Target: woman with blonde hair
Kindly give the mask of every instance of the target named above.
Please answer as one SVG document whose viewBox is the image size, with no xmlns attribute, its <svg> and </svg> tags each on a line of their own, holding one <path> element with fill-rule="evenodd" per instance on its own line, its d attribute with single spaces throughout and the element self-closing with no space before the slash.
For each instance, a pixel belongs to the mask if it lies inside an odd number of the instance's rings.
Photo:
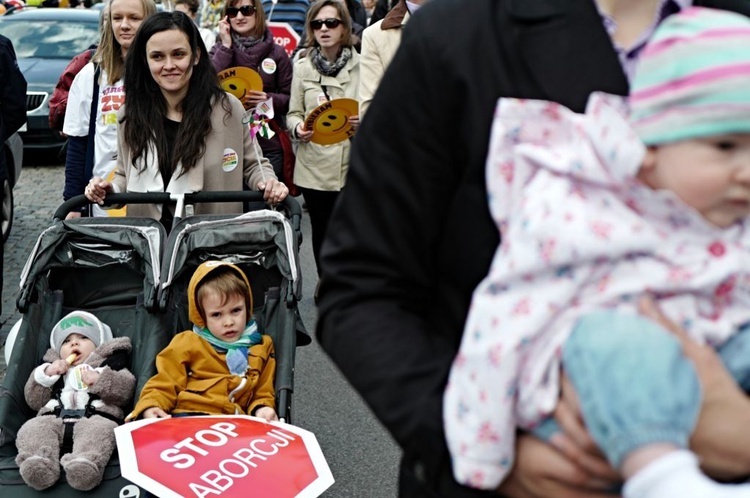
<svg viewBox="0 0 750 498">
<path fill-rule="evenodd" d="M 352 22 L 346 6 L 341 0 L 319 0 L 310 7 L 305 27 L 306 39 L 310 41 L 308 49 L 294 64 L 292 88 L 287 123 L 295 138 L 299 140 L 294 178 L 294 183 L 299 186 L 304 196 L 311 220 L 313 253 L 320 273 L 319 257 L 321 245 L 335 201 L 345 184 L 349 161 L 350 140 L 346 140 L 330 145 L 322 145 L 310 142 L 313 131 L 305 128 L 305 119 L 314 108 L 327 101 L 339 98 L 358 99 L 359 74 L 359 55 L 353 48 Z M 352 116 L 348 119 L 356 130 L 359 124 L 359 116 Z"/>
<path fill-rule="evenodd" d="M 106 178 L 113 173 L 117 155 L 117 112 L 124 101 L 124 61 L 128 50 L 142 21 L 157 11 L 153 0 L 110 0 L 108 14 L 104 20 L 100 43 L 92 59 L 76 76 L 70 90 L 63 131 L 69 138 L 65 175 L 64 199 L 83 194 L 87 182 L 93 175 Z M 94 206 L 93 215 L 106 216 L 106 212 Z M 81 212 L 72 212 L 67 217 L 79 217 Z"/>
</svg>

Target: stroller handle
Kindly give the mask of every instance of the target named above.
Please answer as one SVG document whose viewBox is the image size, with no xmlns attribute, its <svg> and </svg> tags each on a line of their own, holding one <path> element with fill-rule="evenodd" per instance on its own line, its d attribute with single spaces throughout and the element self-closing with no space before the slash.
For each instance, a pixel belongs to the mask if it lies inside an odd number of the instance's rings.
<svg viewBox="0 0 750 498">
<path fill-rule="evenodd" d="M 107 206 L 123 204 L 162 204 L 171 202 L 169 193 L 129 193 L 121 194 L 111 193 L 106 196 L 103 206 Z M 58 207 L 53 215 L 53 219 L 55 222 L 63 220 L 69 212 L 93 204 L 83 195 L 77 195 L 67 200 Z"/>
<path fill-rule="evenodd" d="M 262 192 L 258 191 L 207 191 L 184 194 L 184 204 L 235 202 L 264 202 Z M 106 196 L 103 206 L 134 204 L 155 204 L 176 203 L 178 198 L 167 192 L 155 192 L 153 193 L 113 193 Z M 59 206 L 53 216 L 54 221 L 62 221 L 70 211 L 92 204 L 84 195 L 79 195 L 69 199 Z M 300 230 L 302 211 L 300 205 L 293 197 L 288 196 L 279 204 L 287 213 L 295 232 Z"/>
</svg>

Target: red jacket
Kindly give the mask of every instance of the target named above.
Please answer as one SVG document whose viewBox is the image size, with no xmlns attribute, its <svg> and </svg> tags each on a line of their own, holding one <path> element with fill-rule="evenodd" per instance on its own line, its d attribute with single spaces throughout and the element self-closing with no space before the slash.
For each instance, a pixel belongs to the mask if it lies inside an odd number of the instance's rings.
<svg viewBox="0 0 750 498">
<path fill-rule="evenodd" d="M 62 132 L 69 93 L 70 88 L 75 77 L 81 70 L 91 59 L 96 49 L 91 48 L 75 56 L 68 65 L 61 75 L 49 102 L 49 124 L 52 129 Z"/>
</svg>

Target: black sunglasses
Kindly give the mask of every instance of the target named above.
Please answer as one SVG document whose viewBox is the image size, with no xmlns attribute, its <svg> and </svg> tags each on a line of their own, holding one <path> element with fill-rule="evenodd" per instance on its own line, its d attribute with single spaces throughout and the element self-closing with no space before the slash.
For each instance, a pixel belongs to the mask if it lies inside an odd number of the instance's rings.
<svg viewBox="0 0 750 498">
<path fill-rule="evenodd" d="M 324 23 L 326 27 L 330 29 L 336 29 L 339 25 L 343 24 L 343 20 L 332 18 L 322 20 L 314 20 L 310 21 L 310 25 L 313 30 L 319 30 L 323 27 Z"/>
<path fill-rule="evenodd" d="M 245 6 L 237 7 L 226 7 L 226 14 L 229 18 L 234 19 L 240 12 L 245 17 L 253 16 L 256 12 L 256 7 L 249 5 Z"/>
</svg>

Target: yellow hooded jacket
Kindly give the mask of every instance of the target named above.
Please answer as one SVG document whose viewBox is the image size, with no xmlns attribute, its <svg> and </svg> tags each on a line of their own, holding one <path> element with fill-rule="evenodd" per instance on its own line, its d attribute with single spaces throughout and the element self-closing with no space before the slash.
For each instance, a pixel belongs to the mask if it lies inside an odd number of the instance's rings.
<svg viewBox="0 0 750 498">
<path fill-rule="evenodd" d="M 147 408 L 158 407 L 168 413 L 201 412 L 211 414 L 251 414 L 258 406 L 268 406 L 275 409 L 275 393 L 274 389 L 275 363 L 273 343 L 269 336 L 263 334 L 262 343 L 249 347 L 248 368 L 244 377 L 230 374 L 226 362 L 226 354 L 218 353 L 211 344 L 191 330 L 176 335 L 165 349 L 159 353 L 156 359 L 157 373 L 145 385 L 133 412 L 127 417 L 134 420 Z M 195 305 L 195 297 L 198 284 L 216 268 L 230 266 L 249 284 L 243 272 L 235 266 L 227 263 L 204 264 L 198 267 L 191 279 L 188 290 L 189 312 L 190 320 L 199 327 L 206 326 Z M 252 309 L 252 296 L 249 296 L 249 313 Z"/>
</svg>

